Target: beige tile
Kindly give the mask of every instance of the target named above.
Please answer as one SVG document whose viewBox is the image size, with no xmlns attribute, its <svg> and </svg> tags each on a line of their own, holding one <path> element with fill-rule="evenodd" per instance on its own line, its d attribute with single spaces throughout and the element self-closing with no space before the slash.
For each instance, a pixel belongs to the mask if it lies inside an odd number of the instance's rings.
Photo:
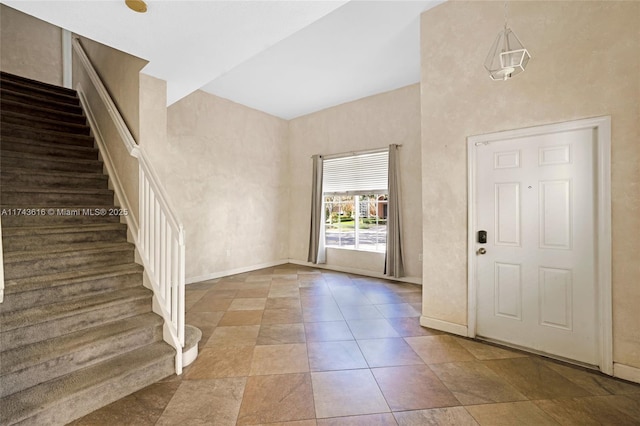
<svg viewBox="0 0 640 426">
<path fill-rule="evenodd" d="M 600 397 L 614 407 L 620 411 L 635 419 L 640 419 L 640 394 L 636 393 L 636 394 L 619 395 Z"/>
<path fill-rule="evenodd" d="M 266 309 L 262 318 L 262 324 L 281 324 L 298 323 L 302 323 L 302 314 L 301 309 Z"/>
<path fill-rule="evenodd" d="M 512 385 L 523 394 L 530 399 L 551 399 L 565 397 L 577 397 L 590 395 L 586 390 L 568 380 L 559 374 L 547 367 L 544 362 L 536 358 L 515 358 L 511 359 L 480 361 L 487 366 Z"/>
<path fill-rule="evenodd" d="M 208 340 L 215 329 L 220 320 L 224 314 L 224 312 L 186 312 L 185 319 L 187 324 L 193 325 L 202 331 L 202 344 Z"/>
<path fill-rule="evenodd" d="M 356 416 L 341 417 L 326 419 L 319 419 L 317 423 L 318 426 L 397 426 L 397 423 L 394 417 L 391 413 L 384 413 L 380 414 L 375 414 Z"/>
<path fill-rule="evenodd" d="M 378 319 L 383 317 L 380 311 L 373 305 L 351 305 L 347 306 L 339 306 L 343 316 L 346 320 L 359 319 Z"/>
<path fill-rule="evenodd" d="M 331 292 L 328 286 L 324 282 L 318 283 L 314 283 L 306 282 L 301 284 L 299 291 L 301 297 L 322 296 L 332 296 Z"/>
<path fill-rule="evenodd" d="M 364 369 L 360 370 L 349 370 L 311 373 L 312 379 L 316 414 L 316 418 L 324 418 L 390 412 L 389 408 L 370 370 Z"/>
<path fill-rule="evenodd" d="M 370 368 L 378 367 L 408 365 L 425 364 L 422 360 L 402 338 L 391 338 L 387 339 L 373 339 L 357 340 L 360 348 L 365 357 Z"/>
<path fill-rule="evenodd" d="M 285 422 L 315 418 L 311 380 L 309 374 L 284 374 L 272 376 L 256 376 L 248 378 L 244 396 L 238 417 L 237 425 L 249 425 Z"/>
<path fill-rule="evenodd" d="M 354 341 L 335 341 L 333 342 L 309 342 L 307 345 L 308 349 L 309 363 L 311 371 L 323 371 L 369 368 L 359 348 L 358 344 Z"/>
<path fill-rule="evenodd" d="M 200 300 L 207 292 L 206 290 L 191 290 L 193 291 L 186 290 L 185 293 L 185 309 L 189 310 L 192 306 Z"/>
<path fill-rule="evenodd" d="M 475 359 L 468 351 L 458 344 L 452 336 L 444 335 L 436 335 L 434 336 L 406 337 L 405 340 L 427 364 L 462 361 L 470 361 Z"/>
<path fill-rule="evenodd" d="M 337 308 L 338 306 L 335 300 L 331 294 L 327 295 L 321 295 L 301 296 L 300 301 L 303 308 L 315 307 L 313 308 L 326 307 Z"/>
<path fill-rule="evenodd" d="M 293 286 L 280 286 L 272 285 L 272 286 L 268 294 L 268 298 L 291 297 L 299 297 L 299 290 L 297 285 Z"/>
<path fill-rule="evenodd" d="M 225 312 L 218 324 L 220 326 L 230 326 L 253 325 L 260 325 L 262 320 L 263 312 L 262 310 L 250 311 L 246 311 L 229 311 Z"/>
<path fill-rule="evenodd" d="M 387 402 L 392 411 L 414 410 L 461 405 L 455 397 L 426 365 L 409 366 L 377 368 L 371 370 L 384 395 Z"/>
<path fill-rule="evenodd" d="M 267 325 L 263 324 L 260 329 L 257 341 L 257 345 L 270 345 L 290 343 L 301 343 L 306 342 L 304 326 L 302 323 L 296 323 L 294 324 L 273 324 Z"/>
<path fill-rule="evenodd" d="M 232 377 L 241 377 L 249 375 L 253 353 L 254 346 L 216 346 L 211 348 L 206 347 L 201 350 L 197 358 L 188 370 L 184 374 L 186 380 L 219 378 Z"/>
<path fill-rule="evenodd" d="M 438 335 L 446 334 L 440 331 L 423 327 L 419 324 L 419 318 L 407 317 L 401 317 L 397 318 L 388 318 L 387 320 L 400 336 L 405 337 L 425 336 Z"/>
<path fill-rule="evenodd" d="M 340 310 L 336 304 L 332 305 L 322 306 L 303 307 L 303 318 L 304 322 L 312 322 L 335 321 L 339 321 L 344 319 Z"/>
<path fill-rule="evenodd" d="M 211 336 L 204 346 L 209 347 L 217 345 L 228 346 L 234 346 L 255 345 L 260 328 L 257 324 L 253 326 L 233 326 L 217 327 L 213 332 Z"/>
<path fill-rule="evenodd" d="M 478 424 L 464 407 L 448 407 L 446 408 L 441 408 L 413 411 L 396 412 L 394 414 L 399 426 L 477 426 Z"/>
<path fill-rule="evenodd" d="M 282 309 L 301 309 L 300 297 L 278 297 L 276 298 L 267 298 L 265 309 L 271 310 Z"/>
<path fill-rule="evenodd" d="M 558 423 L 554 421 L 551 417 L 533 403 L 529 401 L 518 402 L 491 404 L 469 406 L 465 407 L 466 409 L 481 426 L 487 425 L 498 426 L 512 426 L 516 425 L 521 426 L 558 426 Z"/>
<path fill-rule="evenodd" d="M 261 310 L 265 309 L 266 298 L 235 298 L 231 303 L 228 310 L 232 311 L 243 310 Z"/>
<path fill-rule="evenodd" d="M 238 298 L 266 298 L 269 293 L 270 288 L 267 286 L 264 288 L 258 288 L 239 290 L 235 297 Z"/>
<path fill-rule="evenodd" d="M 353 340 L 354 338 L 346 322 L 344 321 L 332 321 L 328 322 L 312 322 L 304 324 L 305 328 L 306 336 L 308 342 L 323 341 L 330 341 Z"/>
<path fill-rule="evenodd" d="M 385 318 L 412 317 L 416 317 L 416 318 L 420 316 L 420 312 L 414 309 L 410 304 L 406 303 L 402 303 L 398 304 L 380 304 L 376 306 Z"/>
<path fill-rule="evenodd" d="M 640 393 L 640 384 L 633 384 L 609 377 L 599 373 L 587 371 L 579 367 L 565 365 L 549 361 L 543 363 L 549 368 L 576 384 L 590 393 L 594 395 L 625 394 L 636 393 Z"/>
<path fill-rule="evenodd" d="M 551 400 L 541 400 L 533 401 L 536 405 L 548 414 L 556 421 L 561 424 L 598 425 L 608 424 L 609 425 L 630 425 L 636 422 L 640 422 L 639 418 L 633 418 L 617 409 L 612 405 L 607 402 L 607 397 L 585 397 L 583 398 L 567 398 Z"/>
<path fill-rule="evenodd" d="M 445 363 L 429 365 L 431 369 L 445 385 L 463 405 L 481 404 L 488 403 L 517 401 L 526 400 L 527 398 L 504 380 L 499 377 L 496 373 L 478 361 L 471 361 L 469 362 Z"/>
<path fill-rule="evenodd" d="M 387 338 L 400 337 L 398 333 L 391 326 L 385 319 L 369 319 L 367 320 L 348 320 L 347 322 L 352 333 L 356 339 L 364 339 Z"/>
<path fill-rule="evenodd" d="M 472 340 L 455 337 L 454 338 L 456 342 L 472 354 L 476 358 L 480 360 L 501 359 L 525 357 L 531 356 L 527 354 L 513 350 L 498 347 L 487 343 L 472 341 Z"/>
<path fill-rule="evenodd" d="M 257 346 L 254 348 L 253 359 L 250 372 L 250 375 L 261 375 L 309 372 L 309 364 L 306 344 L 293 344 L 273 345 Z"/>
<path fill-rule="evenodd" d="M 190 312 L 209 312 L 226 311 L 232 303 L 233 299 L 211 298 L 205 296 L 202 298 L 190 308 Z"/>
<path fill-rule="evenodd" d="M 227 378 L 223 379 L 200 380 L 194 381 L 183 381 L 156 424 L 162 426 L 171 426 L 180 424 L 189 425 L 231 425 L 235 424 L 242 400 L 246 378 Z"/>
<path fill-rule="evenodd" d="M 267 423 L 262 423 L 258 426 L 317 426 L 317 423 L 315 419 L 310 419 L 308 420 L 304 420 L 287 422 Z"/>
<path fill-rule="evenodd" d="M 179 387 L 180 382 L 166 382 L 153 384 L 117 401 L 91 413 L 69 424 L 71 426 L 121 425 L 124 426 L 153 426 L 161 415 Z"/>
</svg>

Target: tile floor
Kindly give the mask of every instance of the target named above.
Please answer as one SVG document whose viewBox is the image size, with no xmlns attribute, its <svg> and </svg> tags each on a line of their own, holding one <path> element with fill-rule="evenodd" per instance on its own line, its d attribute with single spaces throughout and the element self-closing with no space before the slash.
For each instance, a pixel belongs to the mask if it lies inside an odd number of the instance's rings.
<svg viewBox="0 0 640 426">
<path fill-rule="evenodd" d="M 203 330 L 199 358 L 179 376 L 172 376 L 76 421 L 72 425 L 235 425 L 282 424 L 303 426 L 346 425 L 589 425 L 593 424 L 640 425 L 640 386 L 617 380 L 535 356 L 476 342 L 420 327 L 421 294 L 419 286 L 288 265 L 187 286 L 187 321 Z"/>
</svg>

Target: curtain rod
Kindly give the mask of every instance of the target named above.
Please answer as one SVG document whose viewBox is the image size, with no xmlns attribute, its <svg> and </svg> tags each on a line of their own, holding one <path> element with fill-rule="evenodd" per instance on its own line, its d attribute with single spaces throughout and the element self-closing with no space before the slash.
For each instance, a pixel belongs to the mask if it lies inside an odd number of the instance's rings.
<svg viewBox="0 0 640 426">
<path fill-rule="evenodd" d="M 351 156 L 369 154 L 381 152 L 386 151 L 390 148 L 387 147 L 385 148 L 380 148 L 368 150 L 356 151 L 349 151 L 341 153 L 322 155 L 320 156 L 324 159 L 330 159 Z M 394 144 L 401 148 L 403 144 Z M 313 156 L 309 157 L 313 159 Z"/>
</svg>

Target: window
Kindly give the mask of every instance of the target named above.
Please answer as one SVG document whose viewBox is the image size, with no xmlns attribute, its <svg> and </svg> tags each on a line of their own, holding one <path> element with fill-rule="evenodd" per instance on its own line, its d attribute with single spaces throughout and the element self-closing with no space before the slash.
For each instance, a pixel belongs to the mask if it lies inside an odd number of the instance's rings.
<svg viewBox="0 0 640 426">
<path fill-rule="evenodd" d="M 361 250 L 385 252 L 387 229 L 386 225 L 388 192 L 387 188 L 388 160 L 388 151 L 382 151 L 324 160 L 323 169 L 323 186 L 325 230 L 325 246 Z"/>
</svg>

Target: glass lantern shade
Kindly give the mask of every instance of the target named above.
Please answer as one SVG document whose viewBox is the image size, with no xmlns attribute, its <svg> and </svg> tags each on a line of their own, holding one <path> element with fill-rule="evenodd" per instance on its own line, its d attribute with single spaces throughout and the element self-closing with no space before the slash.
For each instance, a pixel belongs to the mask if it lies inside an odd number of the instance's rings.
<svg viewBox="0 0 640 426">
<path fill-rule="evenodd" d="M 505 29 L 499 33 L 489 52 L 485 61 L 485 67 L 489 73 L 492 80 L 507 80 L 517 74 L 525 70 L 525 68 L 531 56 L 514 33 L 508 28 Z"/>
</svg>

